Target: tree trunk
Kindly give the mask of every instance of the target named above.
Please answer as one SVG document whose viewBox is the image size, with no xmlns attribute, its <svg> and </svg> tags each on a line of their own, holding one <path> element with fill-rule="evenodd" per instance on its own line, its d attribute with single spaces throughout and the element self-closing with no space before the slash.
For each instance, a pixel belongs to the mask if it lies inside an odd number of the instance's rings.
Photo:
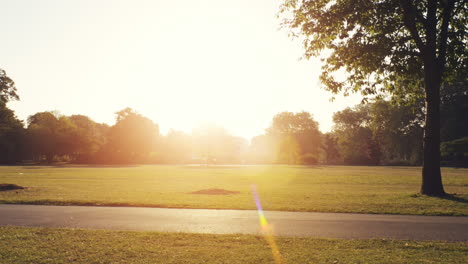
<svg viewBox="0 0 468 264">
<path fill-rule="evenodd" d="M 427 63 L 425 69 L 425 85 L 426 99 L 425 106 L 426 108 L 423 147 L 424 151 L 422 175 L 422 179 L 421 194 L 433 196 L 441 196 L 445 195 L 441 177 L 440 162 L 440 94 L 441 74 L 432 63 Z"/>
</svg>

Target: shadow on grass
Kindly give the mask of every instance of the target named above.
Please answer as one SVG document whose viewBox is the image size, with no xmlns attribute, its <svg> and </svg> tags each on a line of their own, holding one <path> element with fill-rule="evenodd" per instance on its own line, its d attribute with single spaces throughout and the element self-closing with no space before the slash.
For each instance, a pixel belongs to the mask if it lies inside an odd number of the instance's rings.
<svg viewBox="0 0 468 264">
<path fill-rule="evenodd" d="M 468 199 L 466 199 L 462 197 L 460 197 L 455 194 L 446 194 L 445 196 L 435 197 L 437 198 L 447 200 L 458 202 L 466 204 L 468 203 Z"/>
<path fill-rule="evenodd" d="M 456 195 L 458 194 L 447 194 L 443 196 L 430 196 L 424 195 L 417 193 L 419 194 L 414 194 L 410 195 L 410 197 L 415 198 L 428 197 L 435 198 L 457 202 L 466 204 L 468 203 L 468 199 L 458 196 Z"/>
</svg>

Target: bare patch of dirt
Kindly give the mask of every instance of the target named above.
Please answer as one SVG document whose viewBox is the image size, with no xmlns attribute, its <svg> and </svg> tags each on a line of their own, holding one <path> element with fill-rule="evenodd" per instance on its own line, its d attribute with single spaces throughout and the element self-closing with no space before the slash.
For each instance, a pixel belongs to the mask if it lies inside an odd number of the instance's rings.
<svg viewBox="0 0 468 264">
<path fill-rule="evenodd" d="M 0 184 L 0 191 L 7 191 L 12 190 L 25 189 L 24 187 L 14 184 Z"/>
<path fill-rule="evenodd" d="M 213 195 L 226 195 L 237 194 L 241 193 L 238 191 L 231 191 L 223 189 L 203 189 L 205 190 L 200 190 L 189 193 L 192 194 L 196 194 Z"/>
</svg>

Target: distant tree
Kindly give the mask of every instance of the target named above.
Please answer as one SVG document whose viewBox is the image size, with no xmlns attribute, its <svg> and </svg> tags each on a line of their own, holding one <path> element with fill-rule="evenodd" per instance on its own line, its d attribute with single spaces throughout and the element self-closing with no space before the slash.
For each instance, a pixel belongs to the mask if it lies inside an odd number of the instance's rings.
<svg viewBox="0 0 468 264">
<path fill-rule="evenodd" d="M 160 136 L 158 125 L 148 118 L 141 115 L 130 108 L 126 108 L 116 113 L 116 124 L 109 129 L 108 138 L 105 151 L 108 156 L 108 161 L 115 163 L 145 163 L 149 162 L 149 155 L 155 148 Z"/>
<path fill-rule="evenodd" d="M 160 155 L 161 160 L 166 163 L 177 164 L 181 164 L 188 163 L 191 161 L 193 153 L 192 139 L 190 135 L 183 132 L 174 130 L 170 130 L 164 138 L 163 141 L 162 151 L 163 151 Z"/>
<path fill-rule="evenodd" d="M 442 158 L 444 165 L 462 167 L 468 167 L 468 86 L 468 82 L 461 82 L 451 85 L 444 85 L 441 91 L 442 96 L 441 103 L 441 141 L 442 139 L 441 150 Z"/>
<path fill-rule="evenodd" d="M 453 141 L 468 136 L 468 81 L 466 82 L 461 82 L 450 85 L 444 85 L 441 90 L 441 141 Z"/>
<path fill-rule="evenodd" d="M 383 100 L 376 100 L 369 105 L 369 114 L 371 119 L 369 126 L 373 133 L 373 137 L 380 147 L 382 154 L 382 158 L 383 164 L 406 165 L 420 165 L 422 154 L 423 114 L 421 108 L 416 105 L 404 105 Z"/>
<path fill-rule="evenodd" d="M 291 164 L 302 163 L 312 164 L 318 161 L 321 143 L 321 135 L 318 128 L 318 124 L 313 118 L 310 113 L 304 112 L 295 113 L 289 112 L 283 112 L 274 116 L 271 126 L 267 130 L 267 134 L 278 139 L 278 162 Z"/>
<path fill-rule="evenodd" d="M 24 138 L 24 132 L 23 123 L 17 118 L 12 110 L 8 109 L 3 101 L 0 101 L 0 163 L 5 164 L 11 164 L 20 161 L 22 156 L 22 149 Z"/>
<path fill-rule="evenodd" d="M 194 156 L 207 164 L 215 163 L 220 164 L 241 163 L 243 150 L 247 144 L 244 139 L 230 135 L 224 128 L 214 125 L 203 125 L 193 130 L 192 135 L 192 141 L 194 153 Z"/>
<path fill-rule="evenodd" d="M 294 135 L 290 134 L 285 134 L 283 135 L 276 135 L 277 139 L 279 139 L 279 144 L 278 148 L 277 161 L 278 163 L 293 164 L 303 164 L 303 157 L 310 153 L 301 153 L 301 146 L 297 139 Z M 313 165 L 317 162 L 312 162 Z"/>
<path fill-rule="evenodd" d="M 322 148 L 324 152 L 325 156 L 325 163 L 328 164 L 334 164 L 339 163 L 340 156 L 339 147 L 338 145 L 336 136 L 332 133 L 327 133 L 323 135 L 322 142 Z"/>
<path fill-rule="evenodd" d="M 20 160 L 21 158 L 21 149 L 24 133 L 23 124 L 15 115 L 13 111 L 8 108 L 6 104 L 11 100 L 19 100 L 19 97 L 16 92 L 16 87 L 14 81 L 6 75 L 6 72 L 2 69 L 0 69 L 0 163 L 6 163 L 10 164 Z"/>
<path fill-rule="evenodd" d="M 19 100 L 19 96 L 16 94 L 17 90 L 14 81 L 6 75 L 6 72 L 2 69 L 0 69 L 0 102 L 6 103 L 11 100 Z"/>
<path fill-rule="evenodd" d="M 56 144 L 55 139 L 54 132 L 57 126 L 58 121 L 56 117 L 53 113 L 49 112 L 42 112 L 29 116 L 28 120 L 27 135 L 29 150 L 29 154 L 31 154 L 33 160 L 41 161 L 45 158 L 49 162 L 51 162 L 55 153 L 55 146 Z"/>
<path fill-rule="evenodd" d="M 456 140 L 443 142 L 441 145 L 441 151 L 444 163 L 451 166 L 462 167 L 468 167 L 468 137 L 464 137 Z"/>
<path fill-rule="evenodd" d="M 75 161 L 80 162 L 84 162 L 91 163 L 96 161 L 95 155 L 102 147 L 106 143 L 107 129 L 108 129 L 107 125 L 99 124 L 95 122 L 87 116 L 81 115 L 74 115 L 67 117 L 75 127 L 73 138 L 73 157 Z"/>
<path fill-rule="evenodd" d="M 374 140 L 372 131 L 370 127 L 371 118 L 369 114 L 369 106 L 359 105 L 352 109 L 347 108 L 334 114 L 333 119 L 335 124 L 334 127 L 334 133 L 337 137 L 341 155 L 346 164 L 357 165 L 378 165 L 381 160 L 381 155 L 380 147 L 376 141 Z"/>
<path fill-rule="evenodd" d="M 281 10 L 286 20 L 284 25 L 292 30 L 293 35 L 299 35 L 304 38 L 305 57 L 325 55 L 325 62 L 322 70 L 321 81 L 330 92 L 346 94 L 359 91 L 366 97 L 380 92 L 396 94 L 401 98 L 410 97 L 423 89 L 425 101 L 424 156 L 422 175 L 421 193 L 436 196 L 445 194 L 442 183 L 440 169 L 440 88 L 442 83 L 449 83 L 460 80 L 465 81 L 468 75 L 468 52 L 467 37 L 468 9 L 464 0 L 424 0 L 420 1 L 406 0 L 393 1 L 389 0 L 377 1 L 364 0 L 360 1 L 345 0 L 341 1 L 324 0 L 310 1 L 286 0 Z M 334 73 L 344 69 L 347 73 L 344 80 L 336 79 Z M 324 49 L 329 52 L 321 53 Z"/>
<path fill-rule="evenodd" d="M 29 148 L 34 160 L 40 161 L 44 160 L 50 164 L 57 157 L 63 158 L 67 155 L 68 159 L 75 151 L 77 147 L 75 140 L 76 132 L 76 126 L 65 116 L 63 116 L 56 112 L 39 112 L 29 117 L 28 122 L 27 135 Z"/>
<path fill-rule="evenodd" d="M 247 159 L 249 163 L 258 164 L 271 164 L 276 162 L 278 158 L 277 156 L 278 150 L 278 146 L 276 137 L 275 137 L 270 134 L 260 135 L 252 138 L 251 143 L 249 147 Z"/>
</svg>

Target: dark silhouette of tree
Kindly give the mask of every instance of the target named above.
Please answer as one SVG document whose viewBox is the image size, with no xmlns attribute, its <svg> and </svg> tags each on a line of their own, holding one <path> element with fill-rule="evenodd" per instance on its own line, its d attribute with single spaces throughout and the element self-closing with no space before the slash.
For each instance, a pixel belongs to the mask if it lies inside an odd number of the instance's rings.
<svg viewBox="0 0 468 264">
<path fill-rule="evenodd" d="M 468 82 L 462 82 L 449 85 L 444 85 L 441 91 L 441 141 L 450 141 L 459 139 L 468 136 Z"/>
<path fill-rule="evenodd" d="M 383 100 L 377 100 L 369 105 L 369 114 L 371 118 L 370 125 L 374 139 L 380 147 L 382 154 L 382 158 L 383 164 L 392 165 L 420 165 L 422 160 L 422 145 L 423 123 L 423 116 L 422 109 L 416 105 L 404 105 Z"/>
<path fill-rule="evenodd" d="M 377 99 L 365 105 L 358 105 L 353 108 L 347 108 L 334 114 L 334 120 L 335 124 L 333 134 L 337 139 L 341 155 L 347 164 L 384 165 L 420 165 L 422 154 L 422 114 L 417 112 L 421 112 L 420 108 L 409 105 L 404 105 L 394 104 L 388 101 Z"/>
<path fill-rule="evenodd" d="M 443 142 L 441 145 L 441 149 L 443 160 L 447 165 L 459 167 L 468 167 L 468 137 L 464 137 L 456 140 Z"/>
<path fill-rule="evenodd" d="M 22 154 L 22 148 L 24 140 L 24 131 L 23 124 L 15 115 L 13 111 L 7 108 L 4 102 L 0 101 L 0 163 L 5 164 L 12 164 L 21 160 Z"/>
<path fill-rule="evenodd" d="M 16 87 L 14 81 L 6 75 L 6 72 L 2 69 L 0 69 L 0 163 L 5 163 L 10 164 L 19 161 L 21 158 L 21 146 L 24 139 L 24 134 L 23 123 L 19 120 L 18 120 L 13 111 L 8 108 L 6 104 L 11 100 L 19 100 L 19 97 L 16 92 Z"/>
<path fill-rule="evenodd" d="M 63 116 L 56 112 L 40 112 L 28 117 L 27 139 L 29 148 L 34 160 L 41 161 L 45 160 L 48 163 L 53 162 L 55 158 L 67 156 L 69 159 L 78 146 L 75 141 L 76 137 L 76 126 L 65 116 Z"/>
<path fill-rule="evenodd" d="M 426 0 L 420 1 L 404 0 L 394 1 L 390 0 L 376 1 L 365 0 L 359 1 L 344 0 L 340 1 L 325 0 L 311 1 L 286 0 L 281 10 L 286 19 L 283 26 L 291 29 L 292 33 L 304 37 L 305 58 L 322 55 L 326 57 L 322 71 L 321 80 L 327 90 L 336 94 L 342 92 L 346 95 L 351 92 L 360 92 L 365 96 L 386 92 L 394 94 L 401 98 L 413 96 L 423 90 L 425 101 L 424 156 L 422 175 L 421 193 L 436 196 L 444 195 L 440 169 L 440 88 L 442 83 L 449 83 L 466 79 L 468 70 L 467 39 L 468 9 L 464 0 Z M 333 74 L 340 70 L 345 70 L 347 74 L 344 80 L 338 80 Z M 320 53 L 325 50 L 330 52 Z"/>
<path fill-rule="evenodd" d="M 16 94 L 17 90 L 14 81 L 6 75 L 6 72 L 2 69 L 0 69 L 0 102 L 6 103 L 11 100 L 19 100 L 19 96 Z"/>
<path fill-rule="evenodd" d="M 335 135 L 331 133 L 327 133 L 323 135 L 322 142 L 322 148 L 324 152 L 325 156 L 325 163 L 328 164 L 335 164 L 339 163 L 340 157 L 339 147 L 337 141 L 337 139 Z"/>
<path fill-rule="evenodd" d="M 333 119 L 335 124 L 334 127 L 334 133 L 337 137 L 341 155 L 346 164 L 357 165 L 379 165 L 381 158 L 380 146 L 378 144 L 374 139 L 372 131 L 370 127 L 371 122 L 371 118 L 369 114 L 369 106 L 359 105 L 352 109 L 348 108 L 341 111 L 334 113 Z"/>
<path fill-rule="evenodd" d="M 441 145 L 442 158 L 444 165 L 463 167 L 468 167 L 468 86 L 468 82 L 462 82 L 451 85 L 444 85 L 441 91 L 442 96 L 441 103 L 441 140 L 443 141 Z"/>
<path fill-rule="evenodd" d="M 75 162 L 86 163 L 92 163 L 97 158 L 96 154 L 102 147 L 106 142 L 106 138 L 108 130 L 109 129 L 107 125 L 97 123 L 88 117 L 83 115 L 73 115 L 68 117 L 68 118 L 74 126 L 75 130 L 73 132 L 73 153 L 72 155 Z"/>
</svg>

